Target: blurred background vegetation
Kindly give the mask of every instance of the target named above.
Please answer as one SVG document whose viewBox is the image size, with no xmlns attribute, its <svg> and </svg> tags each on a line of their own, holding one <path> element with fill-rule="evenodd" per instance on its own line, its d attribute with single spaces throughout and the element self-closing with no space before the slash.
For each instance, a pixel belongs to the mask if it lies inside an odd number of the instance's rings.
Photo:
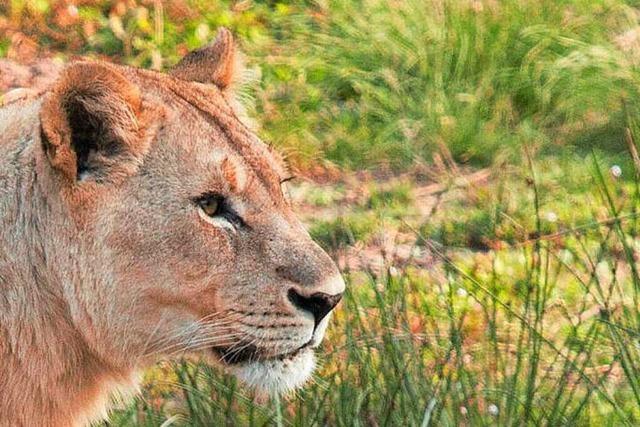
<svg viewBox="0 0 640 427">
<path fill-rule="evenodd" d="M 283 401 L 262 401 L 211 366 L 185 361 L 162 363 L 147 373 L 142 399 L 115 412 L 110 425 L 514 425 L 640 425 L 640 237 L 640 161 L 636 147 L 640 101 L 640 2 L 620 0 L 319 0 L 315 1 L 95 0 L 0 0 L 0 83 L 3 89 L 38 83 L 33 74 L 44 74 L 79 55 L 160 70 L 170 67 L 189 50 L 209 42 L 221 24 L 233 30 L 248 61 L 238 95 L 259 123 L 261 138 L 278 146 L 301 178 L 290 192 L 313 237 L 331 253 L 343 270 L 350 288 L 324 347 L 321 367 L 312 385 Z"/>
<path fill-rule="evenodd" d="M 431 162 L 433 154 L 447 148 L 458 163 L 484 166 L 518 156 L 524 142 L 547 149 L 600 147 L 618 149 L 627 114 L 636 112 L 638 77 L 636 67 L 640 44 L 637 10 L 631 1 L 495 1 L 389 0 L 251 1 L 96 1 L 1 0 L 0 5 L 0 56 L 23 58 L 44 53 L 67 59 L 76 55 L 100 57 L 127 64 L 158 69 L 169 67 L 189 50 L 210 42 L 218 26 L 224 25 L 234 30 L 249 60 L 244 93 L 262 122 L 264 138 L 279 145 L 298 165 L 307 166 L 325 162 L 348 169 L 387 168 L 396 172 L 421 161 Z"/>
</svg>

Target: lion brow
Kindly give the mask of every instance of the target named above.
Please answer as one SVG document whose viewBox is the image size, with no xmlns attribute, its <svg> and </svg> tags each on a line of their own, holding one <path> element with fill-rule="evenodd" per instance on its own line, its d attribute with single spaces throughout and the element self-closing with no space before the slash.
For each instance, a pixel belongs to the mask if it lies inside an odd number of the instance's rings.
<svg viewBox="0 0 640 427">
<path fill-rule="evenodd" d="M 171 79 L 167 85 L 168 89 L 177 96 L 192 106 L 224 135 L 232 148 L 250 167 L 264 185 L 269 193 L 275 196 L 275 200 L 280 200 L 281 191 L 280 187 L 281 175 L 274 170 L 274 166 L 264 154 L 272 154 L 266 146 L 262 147 L 256 142 L 260 141 L 237 116 L 227 101 L 214 86 L 210 90 L 219 96 L 211 97 L 211 92 L 207 93 L 200 88 L 184 85 L 177 86 Z"/>
</svg>

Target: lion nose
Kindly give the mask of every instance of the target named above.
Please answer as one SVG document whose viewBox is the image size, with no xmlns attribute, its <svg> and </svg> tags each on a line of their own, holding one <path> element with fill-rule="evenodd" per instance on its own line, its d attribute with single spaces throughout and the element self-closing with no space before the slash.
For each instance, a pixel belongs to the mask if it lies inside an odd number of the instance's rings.
<svg viewBox="0 0 640 427">
<path fill-rule="evenodd" d="M 304 296 L 294 289 L 292 287 L 288 292 L 288 299 L 294 306 L 300 309 L 311 313 L 314 317 L 316 327 L 320 322 L 338 304 L 342 297 L 343 293 L 332 295 L 320 292 L 315 293 L 309 296 Z"/>
</svg>

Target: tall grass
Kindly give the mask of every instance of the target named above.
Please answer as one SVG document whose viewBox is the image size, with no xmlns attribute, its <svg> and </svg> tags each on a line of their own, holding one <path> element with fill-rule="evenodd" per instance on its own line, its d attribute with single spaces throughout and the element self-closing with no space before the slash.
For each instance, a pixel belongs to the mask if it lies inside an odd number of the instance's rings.
<svg viewBox="0 0 640 427">
<path fill-rule="evenodd" d="M 499 153 L 517 157 L 524 142 L 547 146 L 589 143 L 589 136 L 602 135 L 601 147 L 623 131 L 622 100 L 636 104 L 638 88 L 636 33 L 638 14 L 636 9 L 621 2 L 547 1 L 401 1 L 366 0 L 340 1 L 319 1 L 310 23 L 283 44 L 285 51 L 273 70 L 288 77 L 274 86 L 273 100 L 277 101 L 280 112 L 266 118 L 266 132 L 292 140 L 289 149 L 302 155 L 315 154 L 348 167 L 386 164 L 398 168 L 412 163 L 416 159 L 428 159 L 445 145 L 458 161 L 491 164 Z M 268 82 L 271 70 L 266 68 Z"/>
</svg>

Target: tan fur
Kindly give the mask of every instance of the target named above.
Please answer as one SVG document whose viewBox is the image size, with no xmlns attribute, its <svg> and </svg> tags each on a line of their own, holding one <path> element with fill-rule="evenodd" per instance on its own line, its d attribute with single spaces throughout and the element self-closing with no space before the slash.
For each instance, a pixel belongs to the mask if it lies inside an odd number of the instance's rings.
<svg viewBox="0 0 640 427">
<path fill-rule="evenodd" d="M 183 80 L 192 81 L 203 83 L 213 83 L 221 89 L 226 89 L 232 85 L 236 79 L 242 65 L 242 60 L 241 56 L 237 50 L 231 33 L 227 29 L 221 28 L 218 32 L 216 39 L 212 44 L 203 48 L 191 52 L 182 59 L 171 72 L 172 75 Z"/>
<path fill-rule="evenodd" d="M 316 346 L 322 337 L 326 320 L 315 331 L 312 317 L 289 303 L 287 292 L 292 288 L 301 294 L 341 293 L 344 285 L 333 262 L 310 238 L 293 213 L 279 183 L 287 174 L 278 158 L 239 119 L 227 89 L 232 79 L 234 55 L 229 54 L 233 41 L 224 30 L 211 53 L 188 60 L 188 74 L 183 62 L 172 76 L 102 63 L 77 63 L 69 65 L 49 91 L 11 103 L 0 111 L 0 426 L 80 426 L 104 414 L 111 393 L 135 388 L 137 373 L 160 357 L 171 357 L 198 350 L 219 357 L 212 348 L 231 348 L 239 351 L 251 343 L 261 373 L 289 372 L 276 360 L 306 344 Z M 194 200 L 206 193 L 222 194 L 247 225 L 238 228 L 223 219 L 204 217 Z M 212 86 L 192 82 L 213 68 Z"/>
</svg>

